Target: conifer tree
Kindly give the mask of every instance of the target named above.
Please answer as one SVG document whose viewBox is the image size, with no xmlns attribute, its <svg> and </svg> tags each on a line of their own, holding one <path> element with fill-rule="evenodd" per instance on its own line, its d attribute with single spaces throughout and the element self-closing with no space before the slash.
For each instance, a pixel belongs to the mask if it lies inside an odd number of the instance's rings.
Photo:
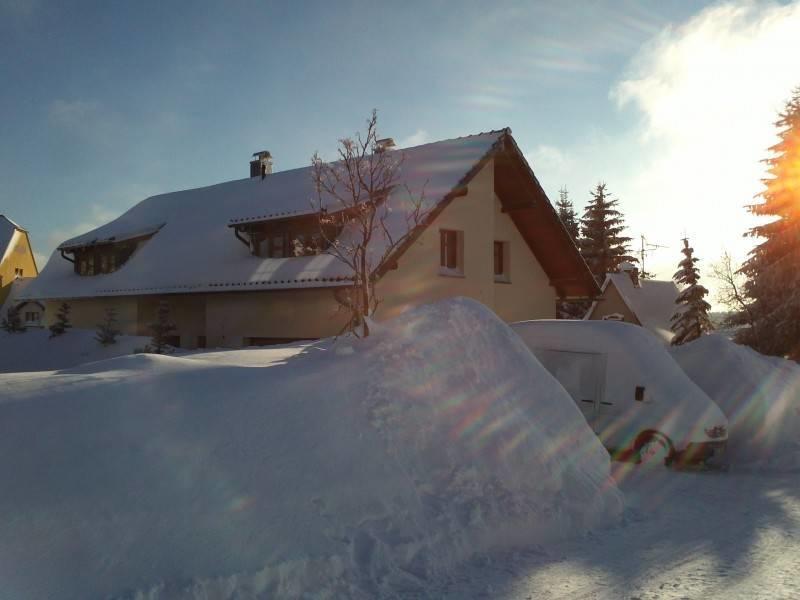
<svg viewBox="0 0 800 600">
<path fill-rule="evenodd" d="M 117 323 L 116 312 L 113 307 L 110 307 L 105 310 L 105 319 L 103 323 L 98 324 L 95 338 L 97 342 L 104 346 L 115 344 L 117 340 L 117 336 L 122 332 L 117 329 Z"/>
<path fill-rule="evenodd" d="M 583 216 L 580 220 L 582 237 L 579 241 L 579 248 L 587 264 L 597 280 L 602 282 L 607 273 L 618 271 L 620 264 L 624 262 L 639 262 L 636 258 L 629 254 L 627 245 L 631 238 L 621 235 L 625 228 L 623 215 L 617 210 L 618 200 L 612 199 L 606 188 L 606 184 L 601 181 L 591 193 L 592 198 L 586 208 Z"/>
<path fill-rule="evenodd" d="M 577 243 L 579 235 L 579 226 L 576 212 L 575 212 L 573 203 L 569 199 L 566 187 L 559 189 L 559 199 L 556 203 L 557 212 L 560 219 L 573 240 Z"/>
<path fill-rule="evenodd" d="M 7 315 L 2 320 L 0 327 L 9 333 L 17 333 L 26 332 L 20 317 L 18 307 L 10 307 L 7 311 Z"/>
<path fill-rule="evenodd" d="M 169 347 L 167 340 L 170 333 L 176 330 L 176 326 L 170 321 L 170 310 L 167 301 L 160 301 L 157 311 L 156 321 L 150 325 L 151 335 L 151 342 L 147 349 L 148 352 L 159 354 L 165 354 Z"/>
<path fill-rule="evenodd" d="M 763 181 L 765 188 L 760 195 L 762 202 L 748 206 L 749 212 L 761 217 L 772 217 L 771 221 L 754 227 L 746 234 L 763 240 L 749 253 L 749 257 L 740 270 L 746 277 L 744 292 L 750 302 L 750 308 L 754 317 L 754 327 L 742 329 L 737 336 L 737 341 L 748 344 L 766 354 L 788 356 L 800 361 L 800 86 L 794 91 L 775 124 L 779 131 L 779 142 L 770 148 L 772 156 L 766 160 L 769 177 Z"/>
<path fill-rule="evenodd" d="M 67 302 L 62 302 L 56 315 L 56 321 L 50 325 L 49 329 L 50 331 L 50 339 L 51 339 L 64 334 L 68 329 L 72 327 L 71 323 L 69 319 L 69 315 L 71 308 Z"/>
<path fill-rule="evenodd" d="M 680 345 L 694 340 L 713 329 L 708 313 L 711 307 L 704 299 L 708 292 L 706 288 L 699 284 L 699 270 L 695 264 L 700 260 L 693 256 L 694 249 L 689 246 L 688 239 L 684 238 L 684 248 L 680 251 L 685 255 L 679 264 L 679 270 L 672 276 L 676 283 L 685 286 L 679 294 L 675 302 L 679 307 L 671 319 L 671 329 L 675 334 L 672 340 L 672 345 Z"/>
</svg>

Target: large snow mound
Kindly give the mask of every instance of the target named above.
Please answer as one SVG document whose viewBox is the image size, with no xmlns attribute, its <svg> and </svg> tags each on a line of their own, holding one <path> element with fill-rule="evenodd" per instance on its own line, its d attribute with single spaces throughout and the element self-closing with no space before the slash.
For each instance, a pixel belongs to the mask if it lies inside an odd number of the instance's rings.
<svg viewBox="0 0 800 600">
<path fill-rule="evenodd" d="M 102 360 L 133 353 L 137 348 L 142 348 L 150 342 L 148 337 L 120 335 L 115 344 L 104 346 L 95 340 L 96 332 L 91 330 L 71 329 L 61 336 L 50 339 L 49 329 L 29 329 L 24 332 L 14 333 L 0 331 L 0 373 L 39 371 L 46 371 L 69 368 L 87 362 Z"/>
<path fill-rule="evenodd" d="M 716 402 L 727 416 L 730 424 L 728 451 L 731 463 L 778 470 L 800 470 L 800 366 L 790 361 L 762 355 L 744 346 L 738 345 L 722 335 L 712 334 L 670 350 L 674 358 L 692 380 Z"/>
<path fill-rule="evenodd" d="M 258 350 L 247 351 L 247 367 L 215 363 L 207 357 L 126 356 L 54 374 L 0 375 L 0 478 L 7 483 L 0 490 L 0 577 L 6 595 L 16 598 L 131 598 L 371 597 L 422 592 L 430 579 L 443 574 L 473 554 L 549 541 L 617 522 L 622 510 L 621 495 L 609 477 L 609 458 L 566 392 L 539 364 L 512 331 L 486 308 L 471 300 L 457 299 L 418 308 L 384 325 L 368 340 L 341 339 L 272 355 L 261 369 L 251 365 Z"/>
</svg>

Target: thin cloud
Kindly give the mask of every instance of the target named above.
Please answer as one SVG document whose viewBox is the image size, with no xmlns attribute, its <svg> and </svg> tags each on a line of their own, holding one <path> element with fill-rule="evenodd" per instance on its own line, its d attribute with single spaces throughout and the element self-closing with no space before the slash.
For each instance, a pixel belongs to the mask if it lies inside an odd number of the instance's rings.
<svg viewBox="0 0 800 600">
<path fill-rule="evenodd" d="M 631 140 L 627 161 L 636 167 L 624 185 L 628 197 L 641 199 L 651 211 L 650 223 L 657 222 L 656 232 L 661 240 L 678 240 L 685 230 L 707 265 L 717 258 L 724 247 L 741 256 L 753 242 L 741 236 L 754 222 L 744 208 L 760 190 L 765 166 L 761 163 L 775 139 L 774 119 L 795 86 L 800 83 L 797 61 L 800 54 L 800 1 L 785 5 L 730 1 L 703 11 L 678 28 L 667 28 L 636 55 L 622 80 L 612 90 L 611 97 L 621 109 L 633 109 L 639 124 Z"/>
</svg>

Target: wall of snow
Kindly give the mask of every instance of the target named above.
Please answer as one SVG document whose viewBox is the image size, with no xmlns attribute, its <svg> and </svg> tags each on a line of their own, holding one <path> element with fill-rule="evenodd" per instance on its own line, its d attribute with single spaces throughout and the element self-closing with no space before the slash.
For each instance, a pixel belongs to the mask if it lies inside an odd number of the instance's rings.
<svg viewBox="0 0 800 600">
<path fill-rule="evenodd" d="M 569 397 L 498 317 L 474 301 L 458 299 L 419 308 L 383 325 L 369 340 L 328 342 L 276 357 L 276 350 L 240 350 L 241 365 L 206 357 L 126 356 L 57 373 L 0 375 L 0 478 L 9 484 L 0 487 L 0 520 L 0 580 L 8 597 L 236 598 L 304 596 L 369 598 L 388 592 L 402 596 L 425 589 L 426 583 L 476 553 L 545 542 L 616 522 L 621 515 L 622 497 L 609 478 L 609 458 Z M 264 352 L 264 367 L 252 367 L 257 352 Z"/>
<path fill-rule="evenodd" d="M 84 363 L 106 359 L 133 353 L 135 349 L 145 347 L 150 341 L 148 337 L 120 335 L 115 344 L 104 347 L 95 340 L 96 332 L 91 330 L 71 329 L 63 335 L 50 339 L 49 329 L 30 328 L 24 332 L 11 334 L 0 330 L 0 373 L 39 371 L 48 371 L 73 367 Z"/>
<path fill-rule="evenodd" d="M 728 455 L 732 464 L 779 470 L 800 470 L 800 365 L 778 358 L 764 356 L 744 346 L 738 345 L 722 335 L 715 334 L 702 337 L 694 342 L 669 349 L 674 358 L 685 371 L 720 407 L 729 419 L 730 425 Z"/>
</svg>

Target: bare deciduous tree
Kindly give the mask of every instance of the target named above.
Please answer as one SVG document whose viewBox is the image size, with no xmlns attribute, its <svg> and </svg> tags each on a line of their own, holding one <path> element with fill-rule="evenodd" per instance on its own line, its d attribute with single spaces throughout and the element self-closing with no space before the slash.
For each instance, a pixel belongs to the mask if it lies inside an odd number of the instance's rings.
<svg viewBox="0 0 800 600">
<path fill-rule="evenodd" d="M 365 133 L 339 140 L 338 161 L 324 162 L 316 152 L 312 158 L 312 170 L 316 196 L 312 204 L 319 217 L 319 233 L 324 245 L 322 251 L 333 256 L 346 265 L 353 283 L 336 294 L 336 298 L 342 307 L 350 313 L 349 329 L 359 336 L 368 337 L 371 319 L 381 300 L 374 289 L 378 278 L 391 264 L 397 251 L 411 240 L 430 216 L 431 208 L 425 205 L 424 187 L 416 194 L 399 182 L 403 158 L 401 153 L 388 150 L 381 144 L 377 133 L 377 113 L 373 110 Z M 306 251 L 295 244 L 297 253 Z"/>
<path fill-rule="evenodd" d="M 716 296 L 718 302 L 727 307 L 734 315 L 725 320 L 729 324 L 744 324 L 750 327 L 754 338 L 757 338 L 757 334 L 754 315 L 751 307 L 745 298 L 743 290 L 744 277 L 733 265 L 733 259 L 728 252 L 724 251 L 719 261 L 713 264 L 711 277 L 719 283 Z"/>
</svg>

